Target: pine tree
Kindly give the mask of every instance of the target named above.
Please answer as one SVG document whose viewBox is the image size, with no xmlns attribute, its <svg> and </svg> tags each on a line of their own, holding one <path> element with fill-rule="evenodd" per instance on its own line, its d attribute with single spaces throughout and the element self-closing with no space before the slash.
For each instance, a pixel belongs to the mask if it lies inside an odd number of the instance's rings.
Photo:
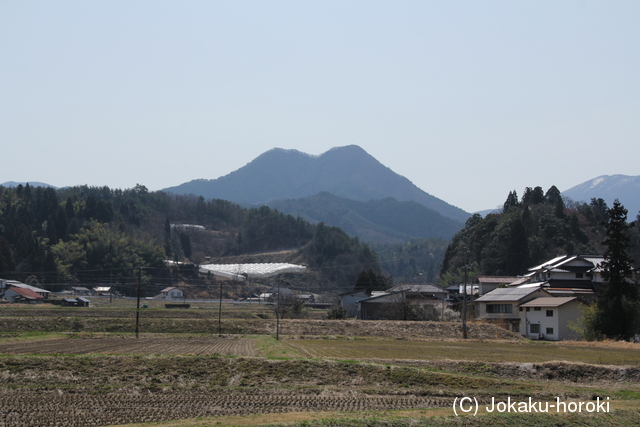
<svg viewBox="0 0 640 427">
<path fill-rule="evenodd" d="M 510 208 L 515 207 L 519 205 L 517 193 L 514 189 L 514 191 L 510 192 L 506 200 L 503 205 L 503 212 L 507 213 Z"/>
<path fill-rule="evenodd" d="M 637 285 L 630 281 L 633 273 L 633 260 L 629 254 L 630 242 L 629 231 L 636 223 L 627 223 L 627 211 L 616 198 L 612 208 L 608 210 L 608 221 L 604 223 L 607 237 L 602 243 L 607 247 L 604 253 L 604 260 L 601 264 L 603 279 L 608 282 L 605 289 L 598 295 L 593 327 L 598 333 L 610 338 L 629 340 L 634 334 L 639 313 L 638 294 Z"/>
</svg>

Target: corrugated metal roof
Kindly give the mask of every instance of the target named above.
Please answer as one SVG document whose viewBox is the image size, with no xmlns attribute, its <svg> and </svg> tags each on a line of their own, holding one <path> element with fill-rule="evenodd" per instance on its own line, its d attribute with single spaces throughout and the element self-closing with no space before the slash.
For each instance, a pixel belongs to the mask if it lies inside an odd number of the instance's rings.
<svg viewBox="0 0 640 427">
<path fill-rule="evenodd" d="M 34 292 L 39 293 L 50 293 L 50 291 L 40 288 L 15 281 L 6 281 L 7 285 L 10 285 L 15 288 L 28 289 Z"/>
<path fill-rule="evenodd" d="M 520 305 L 520 307 L 558 307 L 563 305 L 578 298 L 574 297 L 541 297 L 532 300 L 526 303 Z"/>
<path fill-rule="evenodd" d="M 43 296 L 39 294 L 28 288 L 14 287 L 10 289 L 22 296 L 29 299 L 40 299 L 44 298 Z"/>
<path fill-rule="evenodd" d="M 531 288 L 523 288 L 517 287 L 515 288 L 512 287 L 508 288 L 498 288 L 484 295 L 476 300 L 478 302 L 508 301 L 516 301 L 529 295 L 539 290 L 539 287 Z"/>
</svg>

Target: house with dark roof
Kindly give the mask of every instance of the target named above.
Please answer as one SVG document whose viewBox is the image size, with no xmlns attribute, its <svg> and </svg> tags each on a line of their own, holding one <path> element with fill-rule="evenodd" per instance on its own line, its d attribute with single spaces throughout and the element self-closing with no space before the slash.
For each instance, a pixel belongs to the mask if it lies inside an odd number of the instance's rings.
<svg viewBox="0 0 640 427">
<path fill-rule="evenodd" d="M 406 320 L 410 317 L 416 320 L 423 320 L 441 311 L 446 306 L 452 303 L 447 300 L 448 294 L 446 290 L 430 284 L 400 284 L 382 292 L 372 292 L 370 296 L 361 297 L 355 301 L 357 309 L 357 318 L 364 320 L 382 320 L 387 319 Z M 347 294 L 355 300 L 357 293 Z"/>
<path fill-rule="evenodd" d="M 481 296 L 499 287 L 504 287 L 518 280 L 518 276 L 496 276 L 480 275 L 477 276 L 478 286 L 478 295 Z"/>
<path fill-rule="evenodd" d="M 443 289 L 431 284 L 399 284 L 387 290 L 388 293 L 399 292 L 404 292 L 407 298 L 413 299 L 430 300 L 446 298 L 448 293 Z"/>
<path fill-rule="evenodd" d="M 515 332 L 521 333 L 521 318 L 519 312 L 519 306 L 524 303 L 539 297 L 551 297 L 551 295 L 543 289 L 539 287 L 517 288 L 498 288 L 476 299 L 478 318 L 491 322 L 502 324 L 508 330 Z"/>
<path fill-rule="evenodd" d="M 402 305 L 405 301 L 404 292 L 398 291 L 391 293 L 383 293 L 360 300 L 357 303 L 357 318 L 363 320 L 384 320 L 394 318 L 396 313 L 392 313 L 396 307 Z"/>
<path fill-rule="evenodd" d="M 599 255 L 563 255 L 557 257 L 537 266 L 529 268 L 529 272 L 526 276 L 530 278 L 531 283 L 535 282 L 542 283 L 542 286 L 553 288 L 587 289 L 593 291 L 603 284 L 601 264 L 604 260 L 604 257 Z"/>
</svg>

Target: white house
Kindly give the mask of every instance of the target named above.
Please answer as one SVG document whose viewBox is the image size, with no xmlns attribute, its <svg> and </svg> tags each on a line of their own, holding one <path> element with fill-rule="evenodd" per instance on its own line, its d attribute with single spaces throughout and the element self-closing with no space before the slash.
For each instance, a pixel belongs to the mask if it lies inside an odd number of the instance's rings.
<svg viewBox="0 0 640 427">
<path fill-rule="evenodd" d="M 522 331 L 523 335 L 531 339 L 559 340 L 572 339 L 579 339 L 579 334 L 569 329 L 568 326 L 571 322 L 575 322 L 581 315 L 579 308 L 580 303 L 577 297 L 541 297 L 529 301 L 520 305 L 519 312 L 521 320 L 521 324 L 525 326 Z"/>
<path fill-rule="evenodd" d="M 595 289 L 603 282 L 600 264 L 604 261 L 604 257 L 599 255 L 562 255 L 535 267 L 529 268 L 529 273 L 526 275 L 530 277 L 531 282 L 542 282 L 546 287 L 555 288 Z"/>
<path fill-rule="evenodd" d="M 522 333 L 521 322 L 518 307 L 522 304 L 536 298 L 543 297 L 551 297 L 551 295 L 543 289 L 539 287 L 530 287 L 526 288 L 498 288 L 476 299 L 478 318 L 497 323 L 504 323 L 505 328 L 514 332 Z"/>
<path fill-rule="evenodd" d="M 160 294 L 160 298 L 162 298 L 166 300 L 176 300 L 183 299 L 184 297 L 183 291 L 176 287 L 168 287 L 164 289 L 163 289 Z"/>
</svg>

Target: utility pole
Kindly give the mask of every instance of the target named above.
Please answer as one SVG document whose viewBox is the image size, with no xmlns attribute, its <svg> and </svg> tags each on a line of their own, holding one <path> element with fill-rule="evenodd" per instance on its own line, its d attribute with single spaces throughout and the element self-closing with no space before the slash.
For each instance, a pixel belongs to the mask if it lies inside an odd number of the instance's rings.
<svg viewBox="0 0 640 427">
<path fill-rule="evenodd" d="M 135 329 L 136 339 L 138 339 L 139 335 L 139 320 L 140 308 L 141 286 L 141 267 L 139 267 L 138 270 L 138 274 L 137 295 L 136 318 Z"/>
<path fill-rule="evenodd" d="M 277 279 L 278 285 L 277 290 L 276 311 L 276 317 L 277 321 L 276 326 L 276 340 L 279 340 L 279 331 L 280 311 L 280 281 L 278 277 Z"/>
<path fill-rule="evenodd" d="M 222 337 L 221 317 L 222 309 L 222 280 L 220 280 L 220 284 L 219 301 L 219 308 L 218 321 L 219 337 Z"/>
</svg>

